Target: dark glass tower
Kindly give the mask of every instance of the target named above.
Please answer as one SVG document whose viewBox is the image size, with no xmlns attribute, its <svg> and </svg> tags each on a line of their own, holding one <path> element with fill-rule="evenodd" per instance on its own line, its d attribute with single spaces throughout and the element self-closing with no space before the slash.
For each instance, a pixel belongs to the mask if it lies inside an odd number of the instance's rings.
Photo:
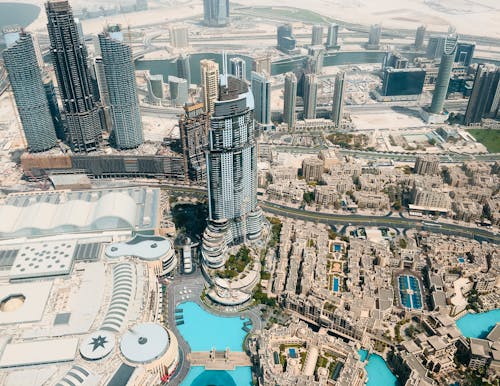
<svg viewBox="0 0 500 386">
<path fill-rule="evenodd" d="M 102 130 L 100 112 L 95 102 L 89 73 L 86 47 L 80 39 L 71 8 L 67 0 L 51 0 L 45 4 L 48 21 L 47 25 L 50 42 L 50 49 L 66 120 L 66 130 L 67 140 L 75 151 L 92 151 L 99 147 L 102 136 Z"/>
<path fill-rule="evenodd" d="M 131 47 L 123 41 L 123 35 L 118 25 L 107 27 L 107 30 L 99 35 L 99 40 L 105 77 L 111 110 L 113 126 L 112 127 L 112 137 L 116 146 L 120 149 L 126 149 L 135 148 L 143 143 L 143 132 L 134 70 L 134 66 Z"/>
<path fill-rule="evenodd" d="M 7 70 L 10 82 L 25 135 L 29 151 L 38 152 L 53 148 L 56 144 L 56 134 L 44 86 L 42 80 L 41 70 L 39 68 L 31 35 L 20 31 L 18 39 L 3 52 L 4 63 Z"/>
<path fill-rule="evenodd" d="M 500 69 L 493 65 L 485 64 L 479 64 L 476 73 L 473 87 L 465 115 L 465 124 L 469 125 L 473 123 L 480 123 L 482 118 L 495 118 L 499 107 L 500 83 Z"/>
<path fill-rule="evenodd" d="M 204 0 L 204 22 L 207 26 L 214 27 L 221 27 L 225 26 L 229 24 L 229 0 Z"/>
<path fill-rule="evenodd" d="M 431 106 L 429 111 L 434 114 L 440 114 L 442 111 L 450 80 L 451 71 L 454 61 L 457 44 L 457 35 L 450 35 L 445 40 L 437 79 Z"/>
</svg>

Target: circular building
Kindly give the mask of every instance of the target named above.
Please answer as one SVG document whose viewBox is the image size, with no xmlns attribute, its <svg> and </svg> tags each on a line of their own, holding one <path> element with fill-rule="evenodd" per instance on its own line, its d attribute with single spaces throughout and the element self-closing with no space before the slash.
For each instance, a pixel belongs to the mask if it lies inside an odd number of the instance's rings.
<svg viewBox="0 0 500 386">
<path fill-rule="evenodd" d="M 177 339 L 174 334 L 160 325 L 155 323 L 141 323 L 130 328 L 122 337 L 120 343 L 120 351 L 128 363 L 135 367 L 141 366 L 148 371 L 158 374 L 161 379 L 167 379 L 175 370 L 179 361 L 179 351 Z"/>
<path fill-rule="evenodd" d="M 105 357 L 113 351 L 115 346 L 115 336 L 112 332 L 105 330 L 97 330 L 91 334 L 87 335 L 82 341 L 80 345 L 80 353 L 84 359 L 91 361 L 99 360 Z"/>
</svg>

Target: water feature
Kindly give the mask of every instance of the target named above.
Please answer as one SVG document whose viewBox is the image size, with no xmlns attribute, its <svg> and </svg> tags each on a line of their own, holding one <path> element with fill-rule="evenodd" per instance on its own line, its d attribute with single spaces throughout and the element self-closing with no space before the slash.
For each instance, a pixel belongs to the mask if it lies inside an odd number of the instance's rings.
<svg viewBox="0 0 500 386">
<path fill-rule="evenodd" d="M 481 313 L 473 314 L 470 313 L 462 317 L 456 321 L 456 325 L 461 332 L 463 336 L 471 338 L 485 338 L 491 330 L 496 324 L 500 322 L 500 309 L 496 309 L 490 311 Z"/>
<path fill-rule="evenodd" d="M 334 292 L 338 292 L 339 290 L 339 279 L 335 277 L 333 279 L 333 290 Z"/>
<path fill-rule="evenodd" d="M 390 370 L 387 365 L 384 359 L 380 356 L 376 354 L 372 354 L 368 355 L 368 351 L 361 349 L 358 353 L 362 362 L 368 359 L 368 363 L 364 366 L 368 374 L 368 382 L 365 384 L 368 386 L 398 386 L 399 383 L 394 375 Z"/>
<path fill-rule="evenodd" d="M 252 384 L 251 367 L 238 367 L 234 370 L 223 371 L 219 370 L 208 371 L 202 366 L 196 366 L 191 368 L 187 376 L 181 384 L 181 386 L 248 386 Z"/>
<path fill-rule="evenodd" d="M 11 3 L 7 2 L 5 3 L 1 2 L 0 5 L 0 31 L 6 26 L 18 24 L 19 25 L 25 27 L 32 23 L 38 16 L 40 12 L 40 7 L 32 4 L 22 3 Z"/>
</svg>

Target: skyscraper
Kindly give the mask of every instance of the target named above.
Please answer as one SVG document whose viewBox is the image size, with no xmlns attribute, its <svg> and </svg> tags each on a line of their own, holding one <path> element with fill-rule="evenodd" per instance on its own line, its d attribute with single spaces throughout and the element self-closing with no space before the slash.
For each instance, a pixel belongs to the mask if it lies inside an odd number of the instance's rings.
<svg viewBox="0 0 500 386">
<path fill-rule="evenodd" d="M 184 115 L 180 117 L 179 124 L 185 173 L 185 177 L 193 181 L 199 182 L 206 179 L 206 167 L 205 154 L 204 150 L 207 144 L 209 122 L 209 116 L 204 112 L 203 103 L 185 105 L 184 110 Z"/>
<path fill-rule="evenodd" d="M 310 73 L 319 74 L 322 72 L 325 52 L 325 47 L 321 45 L 314 46 L 310 46 L 308 51 L 309 55 L 307 59 L 306 72 Z"/>
<path fill-rule="evenodd" d="M 237 57 L 235 57 L 230 59 L 230 74 L 242 80 L 246 80 L 246 63 L 244 59 Z"/>
<path fill-rule="evenodd" d="M 41 70 L 38 65 L 32 38 L 30 34 L 24 32 L 20 32 L 17 39 L 9 42 L 8 48 L 3 51 L 4 64 L 8 72 L 8 75 L 25 135 L 29 151 L 36 152 L 43 151 L 51 148 L 56 145 L 56 134 L 49 107 L 48 101 L 42 80 Z"/>
<path fill-rule="evenodd" d="M 211 60 L 204 59 L 200 61 L 201 81 L 202 90 L 204 107 L 207 113 L 212 113 L 214 110 L 214 102 L 218 99 L 219 95 L 219 67 L 217 63 Z"/>
<path fill-rule="evenodd" d="M 326 44 L 326 48 L 328 49 L 337 48 L 338 46 L 338 34 L 339 28 L 338 24 L 331 23 L 328 27 L 328 32 Z"/>
<path fill-rule="evenodd" d="M 283 121 L 288 124 L 288 128 L 290 129 L 294 128 L 296 120 L 296 112 L 297 84 L 297 79 L 294 73 L 290 72 L 285 75 L 284 103 L 283 116 Z"/>
<path fill-rule="evenodd" d="M 169 76 L 168 78 L 170 94 L 171 99 L 173 104 L 177 106 L 184 106 L 188 99 L 188 89 L 187 80 L 173 76 Z"/>
<path fill-rule="evenodd" d="M 173 47 L 178 48 L 185 48 L 189 46 L 189 41 L 188 30 L 187 26 L 183 25 L 178 25 L 180 26 L 175 26 L 171 27 L 170 32 L 170 40 Z"/>
<path fill-rule="evenodd" d="M 277 41 L 278 49 L 285 53 L 290 53 L 295 50 L 296 46 L 296 40 L 293 34 L 293 28 L 291 24 L 287 24 L 278 26 L 277 31 Z"/>
<path fill-rule="evenodd" d="M 434 114 L 439 114 L 442 112 L 445 98 L 450 80 L 451 70 L 453 65 L 457 43 L 457 35 L 449 35 L 445 40 L 437 79 L 431 106 L 429 111 Z"/>
<path fill-rule="evenodd" d="M 181 54 L 178 58 L 176 63 L 177 67 L 177 76 L 180 78 L 186 79 L 188 84 L 188 88 L 191 84 L 191 79 L 190 60 L 190 56 L 188 55 Z"/>
<path fill-rule="evenodd" d="M 251 88 L 255 105 L 254 114 L 255 119 L 259 127 L 266 129 L 272 126 L 271 119 L 271 111 L 270 107 L 271 97 L 271 83 L 269 77 L 264 73 L 257 73 L 252 71 L 251 76 Z"/>
<path fill-rule="evenodd" d="M 137 147 L 143 143 L 143 132 L 134 70 L 134 66 L 131 47 L 123 41 L 123 35 L 118 25 L 109 26 L 105 32 L 99 34 L 99 40 L 101 51 L 105 77 L 109 96 L 113 126 L 112 131 L 112 137 L 117 147 L 121 149 L 127 149 Z"/>
<path fill-rule="evenodd" d="M 204 21 L 205 25 L 212 27 L 221 27 L 226 26 L 229 22 L 229 0 L 204 0 Z"/>
<path fill-rule="evenodd" d="M 381 26 L 377 24 L 370 26 L 370 28 L 369 37 L 367 45 L 367 49 L 378 49 L 380 44 L 381 34 Z"/>
<path fill-rule="evenodd" d="M 147 83 L 147 88 L 148 94 L 147 99 L 148 103 L 159 106 L 161 106 L 162 102 L 165 97 L 164 90 L 163 77 L 164 76 L 160 74 L 152 75 L 148 72 L 144 75 Z"/>
<path fill-rule="evenodd" d="M 457 45 L 455 57 L 454 62 L 459 64 L 465 67 L 469 67 L 472 61 L 475 49 L 475 43 L 472 43 L 458 42 Z"/>
<path fill-rule="evenodd" d="M 312 119 L 316 118 L 316 110 L 317 96 L 318 82 L 316 76 L 313 74 L 306 74 L 304 82 L 304 95 L 303 99 L 304 107 L 304 119 Z"/>
<path fill-rule="evenodd" d="M 254 240 L 260 237 L 262 229 L 262 213 L 257 204 L 257 154 L 253 113 L 253 97 L 245 82 L 229 75 L 226 86 L 221 86 L 221 95 L 214 105 L 214 110 L 210 120 L 210 126 L 208 140 L 208 150 L 206 154 L 209 216 L 208 225 L 203 236 L 202 252 L 204 264 L 210 268 L 219 268 L 225 263 L 227 246 L 240 244 L 248 240 Z"/>
<path fill-rule="evenodd" d="M 480 123 L 482 118 L 488 117 L 491 118 L 495 118 L 497 114 L 499 107 L 500 84 L 499 80 L 500 76 L 500 68 L 493 65 L 485 64 L 479 64 L 476 73 L 473 87 L 465 115 L 465 124 L 469 125 L 472 123 Z"/>
<path fill-rule="evenodd" d="M 312 28 L 312 32 L 311 45 L 313 46 L 318 45 L 322 45 L 323 43 L 323 26 L 319 25 L 314 25 Z"/>
<path fill-rule="evenodd" d="M 65 139 L 64 127 L 58 103 L 57 98 L 55 87 L 53 82 L 51 78 L 48 74 L 44 74 L 42 79 L 43 85 L 47 99 L 50 113 L 54 126 L 56 133 L 56 137 L 61 140 Z"/>
<path fill-rule="evenodd" d="M 48 21 L 48 30 L 51 55 L 65 114 L 67 139 L 75 151 L 92 151 L 99 147 L 102 135 L 101 119 L 99 109 L 95 103 L 87 61 L 87 51 L 83 41 L 81 41 L 76 26 L 71 8 L 67 0 L 49 0 L 46 4 L 46 9 Z"/>
<path fill-rule="evenodd" d="M 423 24 L 422 26 L 418 27 L 416 31 L 414 46 L 417 50 L 423 49 L 424 43 L 426 28 Z"/>
<path fill-rule="evenodd" d="M 332 120 L 337 128 L 339 128 L 343 117 L 344 103 L 345 78 L 345 72 L 340 72 L 336 75 L 335 82 L 334 91 L 332 105 Z"/>
</svg>

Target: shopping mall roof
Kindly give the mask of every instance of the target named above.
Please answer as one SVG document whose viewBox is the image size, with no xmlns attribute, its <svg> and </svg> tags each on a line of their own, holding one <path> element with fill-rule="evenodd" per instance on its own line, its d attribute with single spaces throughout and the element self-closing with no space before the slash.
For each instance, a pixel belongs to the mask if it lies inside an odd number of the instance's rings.
<svg viewBox="0 0 500 386">
<path fill-rule="evenodd" d="M 122 337 L 120 344 L 120 349 L 124 357 L 129 361 L 133 363 L 149 363 L 161 357 L 167 350 L 170 344 L 168 332 L 161 325 L 154 323 L 141 323 L 143 324 L 138 324 L 129 329 Z"/>
<path fill-rule="evenodd" d="M 135 187 L 76 191 L 50 191 L 9 194 L 0 205 L 0 216 L 3 220 L 0 224 L 0 238 L 28 237 L 68 233 L 77 233 L 94 231 L 118 230 L 122 229 L 127 230 L 143 231 L 156 229 L 159 225 L 159 206 L 160 192 L 158 188 Z"/>
<path fill-rule="evenodd" d="M 160 236 L 154 236 L 136 235 L 134 238 L 126 242 L 110 244 L 106 249 L 105 252 L 108 257 L 134 256 L 141 259 L 150 261 L 157 260 L 166 255 L 172 250 L 172 245 L 170 241 L 164 237 Z"/>
</svg>

